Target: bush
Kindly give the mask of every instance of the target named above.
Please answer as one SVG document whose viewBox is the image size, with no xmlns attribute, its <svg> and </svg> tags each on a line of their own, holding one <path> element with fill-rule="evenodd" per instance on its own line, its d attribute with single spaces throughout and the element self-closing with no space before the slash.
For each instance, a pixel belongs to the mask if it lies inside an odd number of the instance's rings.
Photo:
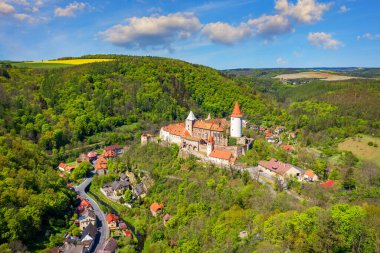
<svg viewBox="0 0 380 253">
<path fill-rule="evenodd" d="M 371 140 L 370 142 L 368 142 L 369 147 L 370 146 L 374 146 L 374 144 Z"/>
</svg>

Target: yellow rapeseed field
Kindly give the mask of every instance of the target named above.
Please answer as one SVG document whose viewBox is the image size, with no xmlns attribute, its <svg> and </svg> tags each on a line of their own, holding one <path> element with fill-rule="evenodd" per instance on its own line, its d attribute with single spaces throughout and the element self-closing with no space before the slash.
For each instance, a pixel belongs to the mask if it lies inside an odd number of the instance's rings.
<svg viewBox="0 0 380 253">
<path fill-rule="evenodd" d="M 68 60 L 54 60 L 42 61 L 30 62 L 33 63 L 44 63 L 61 64 L 66 64 L 77 65 L 90 63 L 99 62 L 112 61 L 115 59 L 70 59 Z"/>
</svg>

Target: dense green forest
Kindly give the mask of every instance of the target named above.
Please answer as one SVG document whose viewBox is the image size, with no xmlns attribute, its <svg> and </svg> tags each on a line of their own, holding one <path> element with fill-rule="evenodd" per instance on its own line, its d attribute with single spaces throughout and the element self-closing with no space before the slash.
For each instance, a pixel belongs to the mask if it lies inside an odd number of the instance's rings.
<svg viewBox="0 0 380 253">
<path fill-rule="evenodd" d="M 115 58 L 115 61 L 95 63 L 56 69 L 33 69 L 16 67 L 7 62 L 0 65 L 0 251 L 13 250 L 25 251 L 25 247 L 32 251 L 55 245 L 47 232 L 61 231 L 69 222 L 76 195 L 66 188 L 66 181 L 53 172 L 59 162 L 76 156 L 81 152 L 112 143 L 129 144 L 138 141 L 142 132 L 157 132 L 160 126 L 172 121 L 183 121 L 190 109 L 199 117 L 213 116 L 228 117 L 236 99 L 241 105 L 246 118 L 250 123 L 270 127 L 283 125 L 289 130 L 302 129 L 302 134 L 298 139 L 299 153 L 292 155 L 276 150 L 253 132 L 247 130 L 247 134 L 257 138 L 254 148 L 242 162 L 254 165 L 258 160 L 273 157 L 301 165 L 308 165 L 325 178 L 342 179 L 341 192 L 322 192 L 319 188 L 295 187 L 308 201 L 299 201 L 284 193 L 272 195 L 268 189 L 233 171 L 225 171 L 212 167 L 206 168 L 194 161 L 177 158 L 175 150 L 150 146 L 142 148 L 134 147 L 125 157 L 129 170 L 138 167 L 149 171 L 157 182 L 142 206 L 131 213 L 147 236 L 146 252 L 170 251 L 167 240 L 175 240 L 178 247 L 171 250 L 182 252 L 284 252 L 288 249 L 295 252 L 374 252 L 379 249 L 379 200 L 380 175 L 378 166 L 359 161 L 349 153 L 337 152 L 336 145 L 345 138 L 358 134 L 379 135 L 380 123 L 380 80 L 364 80 L 334 82 L 314 81 L 304 85 L 286 85 L 270 78 L 274 73 L 236 75 L 177 60 L 154 57 L 112 56 L 96 55 L 87 58 Z M 161 221 L 146 214 L 149 203 L 160 200 L 174 217 L 164 229 Z M 237 237 L 241 230 L 248 230 L 252 236 L 242 240 Z M 307 153 L 311 148 L 318 149 L 318 155 Z M 331 156 L 336 156 L 339 162 L 331 165 Z M 363 176 L 369 167 L 373 171 Z M 169 179 L 168 175 L 173 175 L 179 179 Z"/>
</svg>

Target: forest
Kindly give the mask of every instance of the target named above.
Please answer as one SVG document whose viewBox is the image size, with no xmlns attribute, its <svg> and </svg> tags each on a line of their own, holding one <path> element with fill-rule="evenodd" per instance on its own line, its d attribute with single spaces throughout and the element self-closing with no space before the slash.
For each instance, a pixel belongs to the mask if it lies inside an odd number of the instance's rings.
<svg viewBox="0 0 380 253">
<path fill-rule="evenodd" d="M 125 156 L 130 168 L 141 167 L 150 171 L 157 181 L 144 207 L 131 213 L 142 224 L 141 228 L 148 235 L 146 252 L 160 252 L 168 250 L 167 240 L 176 240 L 179 252 L 286 252 L 376 252 L 379 248 L 380 223 L 379 219 L 380 175 L 378 166 L 357 160 L 351 153 L 337 151 L 337 144 L 346 138 L 361 134 L 379 136 L 380 122 L 380 81 L 374 79 L 328 83 L 314 80 L 306 85 L 285 85 L 268 77 L 268 73 L 261 75 L 233 75 L 207 67 L 166 58 L 150 57 L 96 55 L 83 58 L 113 58 L 115 61 L 52 69 L 15 67 L 10 63 L 0 64 L 0 251 L 38 251 L 51 246 L 51 234 L 63 230 L 72 215 L 71 211 L 75 201 L 75 194 L 66 187 L 66 181 L 54 173 L 58 163 L 97 146 L 112 144 L 130 145 L 138 142 L 142 132 L 156 133 L 161 126 L 173 121 L 183 121 L 190 109 L 197 115 L 205 118 L 209 112 L 214 117 L 228 117 L 235 100 L 239 101 L 246 118 L 250 123 L 267 127 L 283 125 L 290 130 L 302 129 L 302 134 L 297 144 L 301 149 L 295 156 L 276 150 L 253 132 L 246 133 L 258 139 L 253 152 L 248 154 L 244 162 L 252 164 L 272 156 L 301 165 L 307 164 L 323 177 L 341 179 L 342 185 L 339 191 L 323 192 L 319 189 L 294 185 L 296 190 L 311 199 L 305 204 L 281 192 L 274 196 L 264 187 L 238 174 L 211 167 L 206 169 L 193 160 L 181 160 L 168 150 L 157 151 L 159 147 L 134 148 Z M 146 207 L 150 201 L 165 201 L 166 210 L 174 215 L 174 219 L 163 229 L 161 222 L 145 215 Z M 240 230 L 249 230 L 252 237 L 242 240 L 238 238 Z M 168 180 L 167 175 L 176 175 L 180 180 Z M 318 155 L 308 153 L 312 149 L 318 150 Z M 339 161 L 331 164 L 331 156 Z M 155 151 L 163 156 L 157 158 Z M 373 171 L 363 176 L 364 171 Z"/>
</svg>

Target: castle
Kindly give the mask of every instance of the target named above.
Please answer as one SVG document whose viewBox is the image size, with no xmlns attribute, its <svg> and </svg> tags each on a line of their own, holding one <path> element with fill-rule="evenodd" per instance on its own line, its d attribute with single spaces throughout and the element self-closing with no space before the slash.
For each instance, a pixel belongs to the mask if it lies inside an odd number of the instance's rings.
<svg viewBox="0 0 380 253">
<path fill-rule="evenodd" d="M 160 131 L 160 139 L 165 142 L 178 144 L 183 149 L 200 153 L 198 154 L 206 153 L 208 161 L 222 165 L 226 165 L 233 164 L 240 155 L 244 155 L 246 150 L 250 149 L 253 140 L 242 135 L 243 115 L 240 109 L 238 102 L 236 102 L 230 117 L 230 121 L 224 118 L 211 119 L 210 115 L 205 119 L 197 120 L 197 119 L 191 110 L 189 114 L 185 121 L 186 122 L 172 124 L 162 127 Z M 229 137 L 235 140 L 234 145 L 229 145 Z"/>
</svg>

